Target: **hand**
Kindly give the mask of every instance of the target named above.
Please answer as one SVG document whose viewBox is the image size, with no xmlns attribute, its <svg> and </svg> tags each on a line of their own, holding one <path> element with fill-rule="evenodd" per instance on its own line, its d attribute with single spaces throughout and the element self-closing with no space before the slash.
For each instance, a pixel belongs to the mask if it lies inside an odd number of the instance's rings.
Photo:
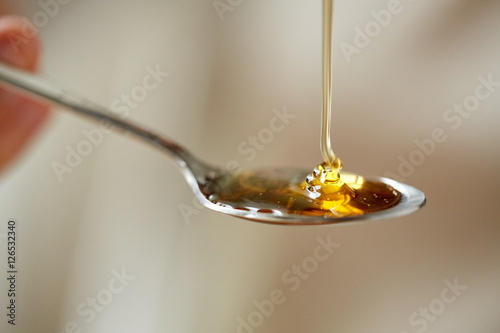
<svg viewBox="0 0 500 333">
<path fill-rule="evenodd" d="M 4 170 L 8 163 L 12 161 L 22 150 L 49 116 L 49 107 L 45 104 L 20 95 L 4 88 L 0 88 L 0 173 Z M 30 71 L 35 72 L 40 52 L 40 44 L 37 37 L 27 36 L 23 29 L 24 23 L 19 17 L 11 16 L 4 16 L 0 18 L 0 61 L 15 67 Z"/>
</svg>

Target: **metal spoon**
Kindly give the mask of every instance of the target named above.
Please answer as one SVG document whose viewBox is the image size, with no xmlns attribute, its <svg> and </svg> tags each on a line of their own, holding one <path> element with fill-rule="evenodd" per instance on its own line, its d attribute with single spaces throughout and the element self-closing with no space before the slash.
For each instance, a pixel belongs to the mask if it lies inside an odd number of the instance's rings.
<svg viewBox="0 0 500 333">
<path fill-rule="evenodd" d="M 0 64 L 0 81 L 16 89 L 63 107 L 80 115 L 85 116 L 93 120 L 107 123 L 115 129 L 133 135 L 144 142 L 165 152 L 177 166 L 199 201 L 205 206 L 215 211 L 234 216 L 259 222 L 294 225 L 316 225 L 394 217 L 405 215 L 418 210 L 425 204 L 425 195 L 415 188 L 390 179 L 382 178 L 366 178 L 372 181 L 379 181 L 392 187 L 401 194 L 401 199 L 398 204 L 385 210 L 357 216 L 313 216 L 296 214 L 281 206 L 275 206 L 269 202 L 260 203 L 252 201 L 252 205 L 243 207 L 229 203 L 220 203 L 212 201 L 228 182 L 220 181 L 226 179 L 237 179 L 250 172 L 270 181 L 278 179 L 282 182 L 294 183 L 305 178 L 309 171 L 289 168 L 248 171 L 237 173 L 232 173 L 219 167 L 211 166 L 199 160 L 181 146 L 166 137 L 158 135 L 137 125 L 116 116 L 109 110 L 99 107 L 85 99 L 67 91 L 31 74 Z"/>
</svg>

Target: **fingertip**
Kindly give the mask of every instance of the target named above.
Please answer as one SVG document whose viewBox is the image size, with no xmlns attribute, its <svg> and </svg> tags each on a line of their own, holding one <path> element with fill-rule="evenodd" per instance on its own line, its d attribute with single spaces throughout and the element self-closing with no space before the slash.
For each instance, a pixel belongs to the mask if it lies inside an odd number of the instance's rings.
<svg viewBox="0 0 500 333">
<path fill-rule="evenodd" d="M 17 16 L 9 15 L 0 18 L 0 61 L 4 62 L 15 67 L 29 71 L 35 71 L 37 67 L 41 46 L 38 36 L 29 25 L 29 22 Z"/>
<path fill-rule="evenodd" d="M 10 91 L 5 88 L 0 88 L 0 172 L 21 152 L 30 140 L 47 119 L 50 113 L 48 105 Z M 4 16 L 0 18 L 0 61 L 17 68 L 32 72 L 36 71 L 41 49 L 41 45 L 36 33 L 29 29 L 28 22 L 17 16 Z"/>
</svg>

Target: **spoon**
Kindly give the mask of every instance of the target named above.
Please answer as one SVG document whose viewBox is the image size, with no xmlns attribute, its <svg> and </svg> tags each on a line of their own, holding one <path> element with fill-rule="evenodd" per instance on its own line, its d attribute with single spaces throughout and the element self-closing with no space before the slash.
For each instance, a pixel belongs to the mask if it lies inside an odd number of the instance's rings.
<svg viewBox="0 0 500 333">
<path fill-rule="evenodd" d="M 265 223 L 292 225 L 317 225 L 368 220 L 402 216 L 418 210 L 425 204 L 425 195 L 418 189 L 390 179 L 380 177 L 366 178 L 366 181 L 380 182 L 400 193 L 400 201 L 393 206 L 384 210 L 355 216 L 336 216 L 331 214 L 322 216 L 300 215 L 296 212 L 274 202 L 261 202 L 253 200 L 246 200 L 244 192 L 236 202 L 218 202 L 215 198 L 227 189 L 229 183 L 254 177 L 268 184 L 276 184 L 280 186 L 295 185 L 304 179 L 310 171 L 290 168 L 251 170 L 232 172 L 208 164 L 199 160 L 185 149 L 173 141 L 116 116 L 110 110 L 97 106 L 85 99 L 52 84 L 35 75 L 0 64 L 0 81 L 22 92 L 63 107 L 80 115 L 98 121 L 106 123 L 116 130 L 131 134 L 146 143 L 157 148 L 166 153 L 178 168 L 191 188 L 197 198 L 204 206 L 215 211 L 237 217 Z M 242 201 L 247 203 L 241 206 Z"/>
</svg>

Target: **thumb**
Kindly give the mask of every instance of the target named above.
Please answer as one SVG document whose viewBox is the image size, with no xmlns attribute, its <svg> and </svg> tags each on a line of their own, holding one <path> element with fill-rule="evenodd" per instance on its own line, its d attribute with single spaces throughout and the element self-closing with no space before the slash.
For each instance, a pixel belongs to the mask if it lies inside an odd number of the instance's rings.
<svg viewBox="0 0 500 333">
<path fill-rule="evenodd" d="M 47 118 L 49 113 L 49 109 L 47 105 L 30 99 L 30 98 L 22 96 L 0 86 L 0 171 L 19 154 Z M 26 23 L 22 21 L 19 17 L 11 16 L 0 17 L 0 61 L 15 67 L 29 71 L 35 71 L 40 53 L 40 44 L 37 36 L 27 35 Z"/>
</svg>

